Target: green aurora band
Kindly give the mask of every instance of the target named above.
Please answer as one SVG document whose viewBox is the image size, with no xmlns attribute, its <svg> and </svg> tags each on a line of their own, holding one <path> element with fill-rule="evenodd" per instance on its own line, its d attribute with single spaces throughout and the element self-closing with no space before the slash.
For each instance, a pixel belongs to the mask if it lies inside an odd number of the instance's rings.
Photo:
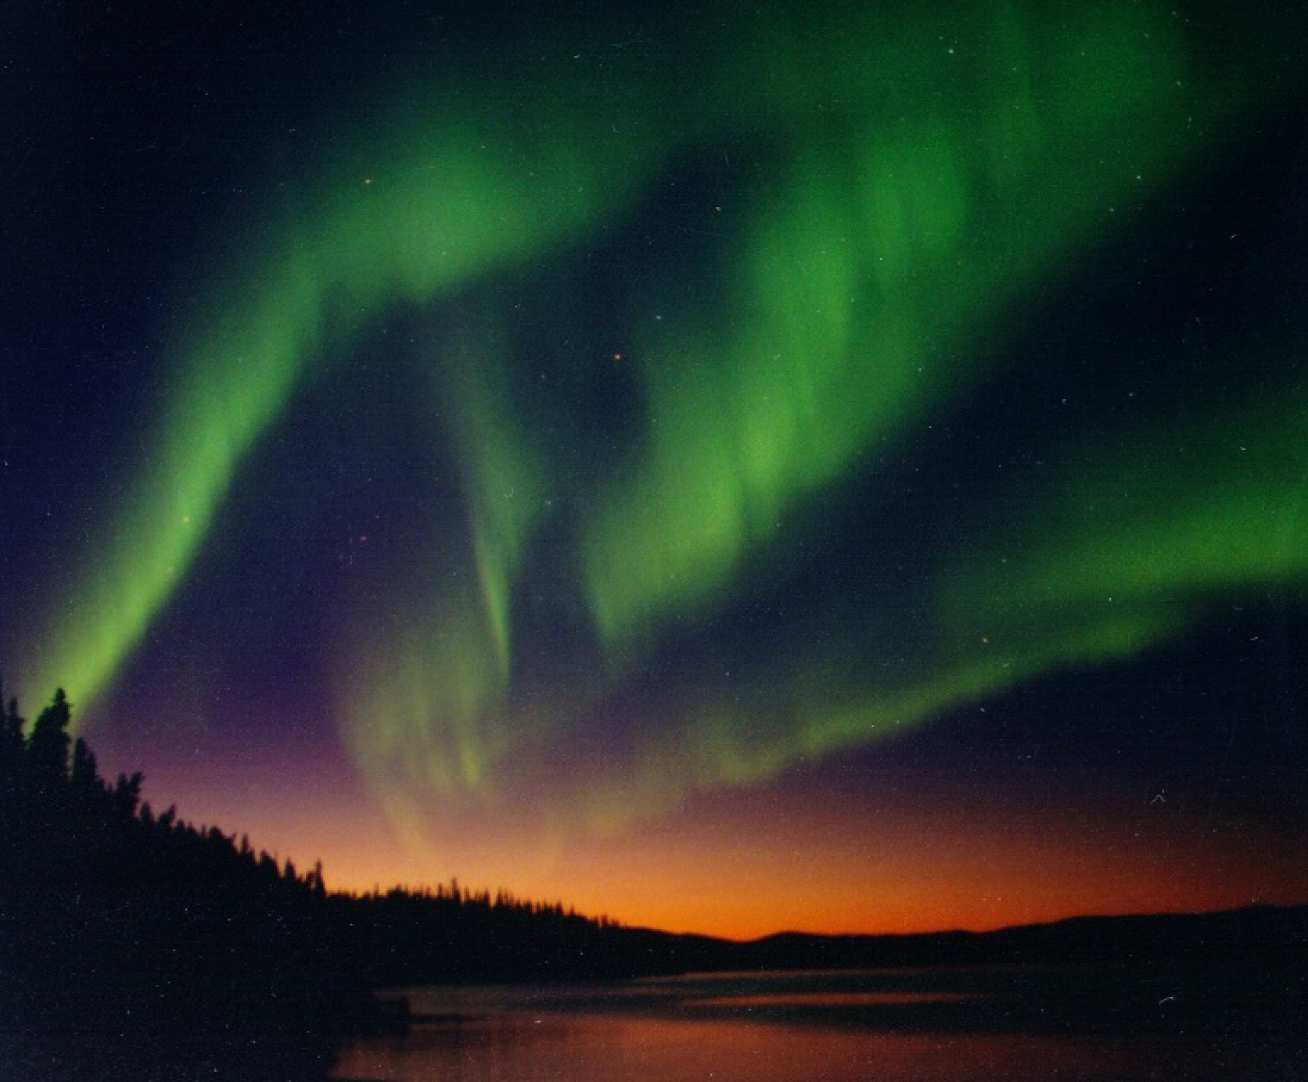
<svg viewBox="0 0 1308 1082">
<path fill-rule="evenodd" d="M 630 353 L 646 416 L 624 452 L 580 477 L 513 406 L 509 334 L 484 333 L 511 315 L 480 311 L 473 330 L 437 330 L 417 362 L 430 369 L 433 405 L 460 465 L 467 535 L 434 543 L 428 559 L 396 571 L 374 604 L 350 613 L 341 696 L 344 742 L 398 825 L 411 824 L 424 797 L 495 799 L 514 776 L 514 749 L 576 738 L 607 692 L 622 687 L 660 640 L 714 613 L 751 568 L 774 559 L 883 441 L 905 439 L 934 412 L 1004 371 L 973 358 L 994 356 L 1015 303 L 1116 222 L 1116 211 L 1160 193 L 1254 106 L 1270 48 L 1236 48 L 1219 64 L 1188 42 L 1185 28 L 1163 8 L 1118 5 L 1041 16 L 980 2 L 945 19 L 772 13 L 747 27 L 714 28 L 604 82 L 560 61 L 447 74 L 431 96 L 434 120 L 404 118 L 342 141 L 299 206 L 272 208 L 218 255 L 202 318 L 185 328 L 171 385 L 138 476 L 65 595 L 56 599 L 31 689 L 61 681 L 83 703 L 103 693 L 186 574 L 241 466 L 302 384 L 394 306 L 454 305 L 492 275 L 522 276 L 597 230 L 616 228 L 673 161 L 743 144 L 764 147 L 774 168 L 744 190 L 719 230 L 730 276 L 717 296 L 694 299 L 671 275 L 650 287 L 648 311 L 630 330 Z M 601 780 L 558 778 L 555 793 L 587 829 L 610 830 L 674 804 L 692 789 L 759 782 L 804 759 L 864 744 L 1058 667 L 1123 658 L 1183 631 L 1215 592 L 1305 579 L 1304 464 L 1285 449 L 1308 446 L 1302 411 L 1254 406 L 1234 421 L 1187 420 L 1187 457 L 1142 434 L 1090 478 L 1073 462 L 1008 494 L 1021 516 L 938 547 L 927 626 L 906 635 L 893 618 L 902 597 L 842 630 L 840 645 L 814 645 L 796 628 L 776 655 L 755 659 L 767 695 L 707 675 L 677 701 L 658 704 Z M 531 704 L 514 695 L 513 597 L 534 532 L 560 513 L 572 514 L 578 592 L 606 664 L 591 688 L 556 686 Z M 700 79 L 668 78 L 682 54 L 714 58 Z M 57 618 L 74 600 L 85 617 L 69 627 Z"/>
</svg>

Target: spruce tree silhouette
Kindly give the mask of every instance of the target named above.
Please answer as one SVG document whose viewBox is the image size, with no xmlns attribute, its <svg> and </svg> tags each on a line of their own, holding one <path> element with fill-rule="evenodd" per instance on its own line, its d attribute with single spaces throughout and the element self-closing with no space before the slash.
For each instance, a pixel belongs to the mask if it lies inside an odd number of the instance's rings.
<svg viewBox="0 0 1308 1082">
<path fill-rule="evenodd" d="M 56 691 L 51 704 L 42 711 L 33 726 L 27 749 L 27 759 L 33 778 L 39 786 L 55 788 L 67 779 L 69 747 L 71 740 L 68 730 L 71 719 L 71 707 L 64 691 L 61 687 Z"/>
<path fill-rule="evenodd" d="M 10 770 L 16 771 L 21 760 L 24 748 L 24 739 L 23 734 L 24 720 L 19 716 L 17 700 L 11 697 L 0 719 L 0 778 L 7 777 Z M 3 702 L 3 686 L 0 682 L 0 702 Z"/>
<path fill-rule="evenodd" d="M 83 738 L 78 738 L 74 745 L 71 776 L 71 781 L 74 789 L 80 792 L 93 788 L 98 777 L 96 758 Z"/>
<path fill-rule="evenodd" d="M 17 874 L 22 865 L 20 860 L 21 848 L 25 844 L 24 817 L 28 804 L 29 780 L 26 775 L 25 739 L 23 734 L 24 720 L 19 714 L 16 699 L 11 698 L 0 719 L 0 873 Z"/>
</svg>

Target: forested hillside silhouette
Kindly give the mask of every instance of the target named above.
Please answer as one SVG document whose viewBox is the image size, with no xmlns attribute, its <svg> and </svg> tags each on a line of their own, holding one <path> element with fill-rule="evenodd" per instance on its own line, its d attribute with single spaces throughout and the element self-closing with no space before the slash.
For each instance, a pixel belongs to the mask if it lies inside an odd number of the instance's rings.
<svg viewBox="0 0 1308 1082">
<path fill-rule="evenodd" d="M 505 892 L 466 891 L 455 882 L 433 890 L 394 889 L 365 895 L 329 894 L 320 865 L 304 871 L 212 826 L 197 826 L 179 818 L 174 807 L 158 814 L 142 798 L 142 776 L 121 774 L 111 783 L 100 775 L 95 755 L 83 739 L 70 739 L 71 705 L 61 689 L 29 728 L 12 698 L 3 715 L 0 737 L 0 916 L 6 996 L 52 1021 L 84 1010 L 88 1004 L 165 1021 L 192 1022 L 198 1017 L 257 1023 L 288 1014 L 301 1018 L 372 1017 L 367 989 L 406 981 L 556 979 L 662 971 L 675 963 L 659 937 L 577 915 L 560 905 L 520 900 Z"/>
</svg>

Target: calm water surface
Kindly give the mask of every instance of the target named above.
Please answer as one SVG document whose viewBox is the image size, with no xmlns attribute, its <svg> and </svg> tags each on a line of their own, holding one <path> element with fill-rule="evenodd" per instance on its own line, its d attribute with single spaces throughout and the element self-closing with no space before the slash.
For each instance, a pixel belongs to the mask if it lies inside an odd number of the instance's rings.
<svg viewBox="0 0 1308 1082">
<path fill-rule="evenodd" d="M 773 1082 L 951 1080 L 1204 1079 L 1298 1078 L 1299 1062 L 1272 1043 L 1222 1025 L 1218 1018 L 1200 1027 L 1146 1016 L 1123 1023 L 1118 1004 L 1104 1005 L 1105 989 L 1095 992 L 1093 978 L 1077 988 L 1076 976 L 1047 970 L 878 971 L 696 975 L 570 987 L 526 986 L 403 989 L 415 1013 L 425 1018 L 408 1032 L 356 1038 L 345 1047 L 333 1073 L 336 1079 L 458 1082 L 462 1080 L 531 1080 Z M 1165 989 L 1155 1006 L 1160 1015 L 1170 1007 Z"/>
</svg>

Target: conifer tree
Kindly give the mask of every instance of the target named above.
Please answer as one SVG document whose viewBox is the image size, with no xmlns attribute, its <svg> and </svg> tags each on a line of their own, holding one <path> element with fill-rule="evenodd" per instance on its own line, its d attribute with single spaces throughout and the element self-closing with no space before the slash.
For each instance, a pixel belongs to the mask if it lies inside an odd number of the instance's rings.
<svg viewBox="0 0 1308 1082">
<path fill-rule="evenodd" d="M 23 733 L 24 719 L 19 715 L 17 700 L 11 696 L 6 708 L 0 715 L 0 777 L 11 776 L 16 772 L 24 750 L 24 738 Z M 2 686 L 0 686 L 0 703 L 3 702 Z"/>
<path fill-rule="evenodd" d="M 70 739 L 68 729 L 71 718 L 71 708 L 64 691 L 61 687 L 56 691 L 51 704 L 42 711 L 33 726 L 27 745 L 27 756 L 33 776 L 39 784 L 52 786 L 66 781 L 68 777 L 68 762 Z"/>
</svg>

